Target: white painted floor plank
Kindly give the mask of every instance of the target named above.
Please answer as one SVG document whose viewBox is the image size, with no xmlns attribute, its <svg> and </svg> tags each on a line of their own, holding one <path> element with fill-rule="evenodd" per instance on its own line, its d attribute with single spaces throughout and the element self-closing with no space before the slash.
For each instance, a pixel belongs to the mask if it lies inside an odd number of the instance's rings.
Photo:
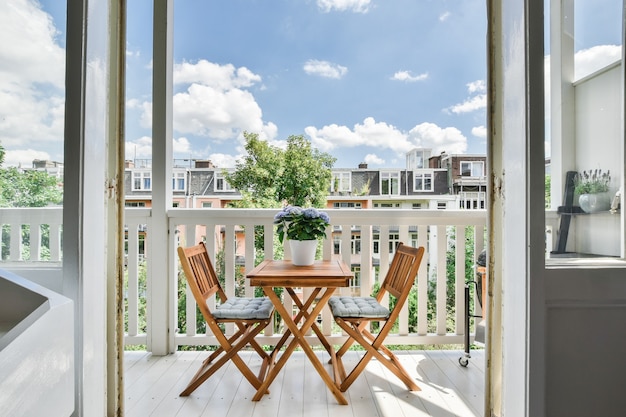
<svg viewBox="0 0 626 417">
<path fill-rule="evenodd" d="M 372 360 L 362 374 L 344 394 L 349 402 L 347 406 L 339 405 L 302 350 L 296 350 L 270 387 L 270 392 L 257 402 L 250 401 L 255 391 L 232 362 L 225 365 L 188 397 L 178 397 L 209 352 L 177 352 L 172 355 L 157 357 L 145 352 L 128 351 L 125 355 L 125 415 L 129 417 L 169 416 L 188 417 L 210 416 L 241 417 L 426 417 L 473 417 L 482 415 L 484 382 L 484 351 L 473 351 L 469 366 L 465 369 L 458 364 L 458 357 L 463 354 L 462 350 L 442 351 L 400 351 L 396 353 L 409 373 L 414 377 L 422 391 L 410 392 L 402 382 L 378 361 Z M 260 369 L 261 360 L 254 351 L 245 351 L 240 354 L 255 373 Z M 361 355 L 361 351 L 350 351 L 345 356 L 344 361 L 348 370 L 355 366 Z M 327 370 L 331 372 L 327 352 L 315 351 Z"/>
<path fill-rule="evenodd" d="M 468 417 L 479 416 L 478 411 L 466 403 L 462 397 L 456 391 L 456 386 L 447 375 L 442 372 L 433 358 L 429 355 L 429 351 L 423 351 L 422 356 L 411 356 L 417 360 L 418 371 L 428 379 L 428 384 L 436 388 L 447 408 L 454 416 Z M 440 359 L 447 360 L 447 358 L 438 358 Z"/>
<path fill-rule="evenodd" d="M 129 414 L 142 415 L 150 415 L 162 404 L 169 404 L 169 407 L 161 407 L 161 414 L 166 416 L 164 408 L 169 409 L 169 415 L 174 415 L 183 404 L 178 395 L 180 392 L 176 384 L 188 370 L 200 352 L 194 352 L 189 355 L 168 355 L 168 357 L 164 357 L 162 361 L 172 361 L 172 365 L 150 386 L 148 391 L 140 398 L 134 401 L 129 401 L 127 408 Z"/>
</svg>

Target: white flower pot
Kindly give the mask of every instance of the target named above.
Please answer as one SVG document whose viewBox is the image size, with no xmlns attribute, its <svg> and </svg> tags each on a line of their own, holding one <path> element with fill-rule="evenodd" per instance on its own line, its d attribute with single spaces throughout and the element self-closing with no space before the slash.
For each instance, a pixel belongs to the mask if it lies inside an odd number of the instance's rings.
<svg viewBox="0 0 626 417">
<path fill-rule="evenodd" d="M 297 266 L 306 266 L 314 264 L 316 250 L 317 246 L 317 240 L 305 240 L 301 241 L 295 240 L 289 240 L 291 251 L 292 263 Z"/>
<path fill-rule="evenodd" d="M 593 213 L 603 211 L 609 211 L 611 202 L 610 195 L 607 191 L 603 193 L 591 194 L 581 194 L 579 197 L 579 205 L 584 212 L 588 213 Z"/>
</svg>

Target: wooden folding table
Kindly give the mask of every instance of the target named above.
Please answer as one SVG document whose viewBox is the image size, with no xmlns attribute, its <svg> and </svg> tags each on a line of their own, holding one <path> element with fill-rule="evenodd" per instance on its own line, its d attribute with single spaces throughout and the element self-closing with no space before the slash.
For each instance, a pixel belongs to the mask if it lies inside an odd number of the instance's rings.
<svg viewBox="0 0 626 417">
<path fill-rule="evenodd" d="M 353 275 L 348 266 L 340 260 L 324 261 L 316 261 L 312 266 L 294 266 L 291 261 L 277 260 L 265 260 L 246 275 L 252 286 L 259 286 L 270 299 L 287 326 L 284 334 L 272 352 L 272 360 L 274 364 L 253 398 L 253 402 L 260 400 L 297 346 L 301 347 L 339 404 L 346 405 L 347 401 L 332 378 L 322 364 L 305 338 L 305 334 L 312 329 L 331 357 L 331 362 L 336 370 L 336 362 L 334 350 L 317 325 L 316 319 L 336 289 L 340 287 L 347 287 Z M 299 309 L 298 314 L 292 319 L 292 313 L 286 310 L 282 302 L 274 291 L 277 286 L 285 289 Z M 293 288 L 313 288 L 312 293 L 304 300 L 300 300 Z M 276 362 L 280 351 L 292 334 L 293 338 Z"/>
</svg>

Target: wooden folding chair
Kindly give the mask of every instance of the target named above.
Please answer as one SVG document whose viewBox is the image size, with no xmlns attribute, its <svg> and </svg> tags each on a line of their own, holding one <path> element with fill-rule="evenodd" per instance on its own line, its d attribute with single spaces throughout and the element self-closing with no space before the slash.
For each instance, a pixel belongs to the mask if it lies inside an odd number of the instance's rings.
<svg viewBox="0 0 626 417">
<path fill-rule="evenodd" d="M 200 368 L 180 396 L 188 396 L 223 365 L 231 359 L 248 381 L 258 390 L 270 366 L 270 357 L 253 338 L 271 322 L 274 307 L 268 298 L 228 298 L 220 285 L 204 243 L 187 248 L 178 247 L 178 255 L 188 283 L 190 288 L 208 327 L 216 338 L 220 346 L 202 364 Z M 258 376 L 251 371 L 238 354 L 239 350 L 250 344 L 263 359 L 261 369 Z M 234 323 L 238 330 L 231 336 L 227 338 L 219 326 L 224 323 Z M 212 312 L 209 308 L 207 300 L 216 294 L 219 298 L 220 303 Z"/>
<path fill-rule="evenodd" d="M 394 257 L 376 298 L 372 297 L 335 296 L 330 298 L 329 304 L 336 323 L 347 333 L 348 338 L 335 354 L 336 360 L 334 364 L 335 381 L 342 392 L 346 391 L 364 369 L 369 361 L 374 357 L 403 381 L 410 391 L 419 391 L 420 389 L 403 367 L 397 357 L 383 344 L 386 337 L 396 321 L 413 285 L 420 264 L 424 253 L 424 247 L 414 248 L 400 243 L 396 250 Z M 341 358 L 349 349 L 355 341 L 365 348 L 365 353 L 355 367 L 347 375 Z M 381 304 L 382 299 L 387 292 L 396 298 L 396 303 L 391 310 Z M 384 322 L 378 333 L 373 335 L 366 326 L 373 321 Z"/>
</svg>

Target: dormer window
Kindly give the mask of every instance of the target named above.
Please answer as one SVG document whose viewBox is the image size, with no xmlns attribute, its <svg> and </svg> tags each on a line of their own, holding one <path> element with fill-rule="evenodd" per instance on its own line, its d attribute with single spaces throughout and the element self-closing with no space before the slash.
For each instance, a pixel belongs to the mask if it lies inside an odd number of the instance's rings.
<svg viewBox="0 0 626 417">
<path fill-rule="evenodd" d="M 462 161 L 460 167 L 461 165 L 461 176 L 468 177 L 485 177 L 484 170 L 484 161 Z"/>
</svg>

